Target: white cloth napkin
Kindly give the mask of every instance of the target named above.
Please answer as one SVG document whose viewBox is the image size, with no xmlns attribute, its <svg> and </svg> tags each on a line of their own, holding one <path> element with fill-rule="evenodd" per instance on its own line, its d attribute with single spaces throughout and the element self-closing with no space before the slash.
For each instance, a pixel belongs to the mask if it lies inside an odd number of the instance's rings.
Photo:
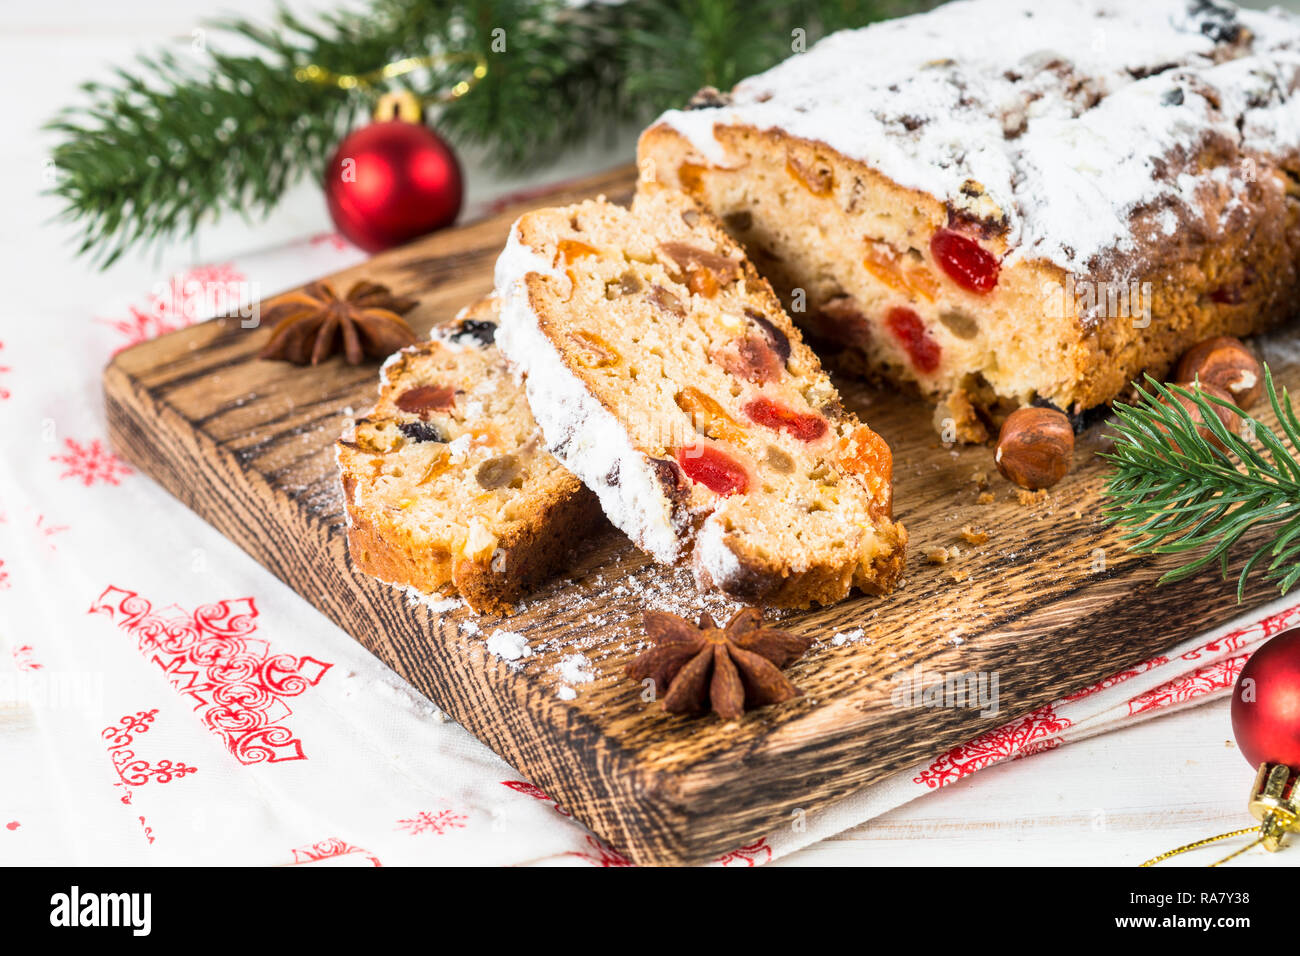
<svg viewBox="0 0 1300 956">
<path fill-rule="evenodd" d="M 107 448 L 100 393 L 100 369 L 118 348 L 357 262 L 363 254 L 332 235 L 197 270 L 161 283 L 137 304 L 88 320 L 83 340 L 52 345 L 47 329 L 21 325 L 6 328 L 0 350 L 0 632 L 0 861 L 19 863 L 119 864 L 376 865 L 421 863 L 627 865 L 628 861 L 572 820 L 567 811 L 495 756 L 286 587 L 145 476 L 137 474 Z M 1253 646 L 1300 619 L 1300 602 L 1281 601 L 996 730 L 717 859 L 719 865 L 758 865 L 843 830 L 995 763 L 1027 756 L 1227 693 Z"/>
</svg>

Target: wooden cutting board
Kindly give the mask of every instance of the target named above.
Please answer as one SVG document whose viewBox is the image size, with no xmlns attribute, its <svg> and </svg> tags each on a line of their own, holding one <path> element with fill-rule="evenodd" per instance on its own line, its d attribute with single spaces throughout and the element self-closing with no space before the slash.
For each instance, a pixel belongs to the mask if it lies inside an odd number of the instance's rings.
<svg viewBox="0 0 1300 956">
<path fill-rule="evenodd" d="M 353 409 L 364 410 L 375 395 L 377 363 L 353 369 L 337 359 L 312 370 L 256 359 L 269 329 L 242 329 L 238 319 L 216 319 L 125 350 L 105 370 L 104 385 L 111 438 L 118 450 L 249 553 L 620 851 L 641 864 L 699 863 L 790 824 L 796 809 L 814 815 L 835 800 L 1113 673 L 1241 612 L 1232 587 L 1209 573 L 1175 586 L 1154 586 L 1171 562 L 1127 555 L 1117 533 L 1102 526 L 1102 427 L 1080 437 L 1073 473 L 1044 499 L 1023 504 L 993 467 L 989 447 L 944 448 L 930 425 L 930 408 L 904 397 L 842 382 L 847 403 L 894 448 L 897 514 L 912 534 L 906 583 L 886 599 L 855 597 L 836 606 L 790 616 L 784 626 L 817 637 L 815 648 L 789 671 L 804 697 L 730 722 L 667 716 L 620 674 L 640 641 L 639 616 L 644 607 L 727 612 L 696 594 L 686 572 L 655 567 L 610 528 L 579 548 L 570 574 L 542 589 L 508 620 L 477 619 L 464 607 L 440 614 L 353 570 L 346 552 L 343 510 L 331 446 Z M 525 209 L 603 194 L 619 202 L 630 198 L 634 173 L 630 166 L 546 193 L 479 221 L 391 251 L 333 277 L 341 288 L 365 276 L 421 301 L 409 318 L 421 334 L 491 289 L 494 260 L 515 217 Z M 1000 711 L 893 705 L 894 677 L 920 666 L 927 673 L 997 673 Z M 484 638 L 500 627 L 526 636 L 532 655 L 510 662 L 487 651 Z M 942 566 L 926 562 L 926 550 L 956 545 L 961 555 Z M 1294 389 L 1300 368 L 1278 357 L 1275 372 Z M 1247 593 L 1246 606 L 1259 605 L 1273 593 L 1257 583 Z M 960 536 L 965 525 L 990 535 L 985 544 L 970 544 Z M 977 473 L 987 473 L 992 502 L 981 503 Z"/>
</svg>

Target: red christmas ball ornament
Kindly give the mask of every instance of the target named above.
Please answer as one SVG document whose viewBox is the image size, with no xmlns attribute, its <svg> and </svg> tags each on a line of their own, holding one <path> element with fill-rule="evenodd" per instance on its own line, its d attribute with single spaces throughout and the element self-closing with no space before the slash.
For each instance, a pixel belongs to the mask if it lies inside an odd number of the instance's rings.
<svg viewBox="0 0 1300 956">
<path fill-rule="evenodd" d="M 1263 763 L 1285 765 L 1300 771 L 1300 628 L 1276 635 L 1258 649 L 1246 663 L 1237 679 L 1231 706 L 1231 717 L 1234 736 L 1244 757 L 1256 769 Z"/>
<path fill-rule="evenodd" d="M 331 218 L 341 234 L 370 253 L 387 249 L 450 224 L 456 219 L 463 201 L 463 176 L 455 153 L 434 131 L 420 121 L 420 108 L 413 98 L 392 100 L 385 96 L 377 111 L 378 120 L 346 136 L 327 165 L 324 187 Z"/>
</svg>

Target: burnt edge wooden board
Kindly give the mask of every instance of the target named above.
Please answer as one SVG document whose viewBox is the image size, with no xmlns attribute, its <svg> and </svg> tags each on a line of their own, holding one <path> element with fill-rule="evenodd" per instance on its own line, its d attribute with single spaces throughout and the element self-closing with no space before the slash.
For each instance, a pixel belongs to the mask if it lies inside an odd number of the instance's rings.
<svg viewBox="0 0 1300 956">
<path fill-rule="evenodd" d="M 819 637 L 819 645 L 789 671 L 806 696 L 728 724 L 666 716 L 619 675 L 639 642 L 638 613 L 651 600 L 628 585 L 672 592 L 672 601 L 700 607 L 686 573 L 653 567 L 612 529 L 584 546 L 568 579 L 548 585 L 505 625 L 526 634 L 537 653 L 514 667 L 484 652 L 483 639 L 460 632 L 467 609 L 440 615 L 350 568 L 332 447 L 350 408 L 364 410 L 375 392 L 377 365 L 349 368 L 336 359 L 312 371 L 254 358 L 270 331 L 241 329 L 238 319 L 217 319 L 123 351 L 104 372 L 109 434 L 121 453 L 240 546 L 609 842 L 638 863 L 700 863 L 786 825 L 797 808 L 812 814 L 858 789 L 1123 669 L 1270 598 L 1269 587 L 1253 584 L 1242 607 L 1212 571 L 1172 587 L 1153 584 L 1174 562 L 1134 557 L 1101 521 L 1102 427 L 1081 436 L 1073 473 L 1042 502 L 1022 505 L 993 469 L 989 448 L 943 448 L 922 403 L 845 382 L 845 397 L 894 447 L 897 513 L 912 533 L 905 584 L 886 599 L 855 597 L 839 605 L 790 616 L 785 626 Z M 492 267 L 511 223 L 522 209 L 605 193 L 619 202 L 630 197 L 633 172 L 626 167 L 540 196 L 487 218 L 379 256 L 335 277 L 342 287 L 364 275 L 422 301 L 410 318 L 420 332 L 489 290 Z M 890 677 L 920 664 L 928 672 L 998 672 L 1001 712 L 986 718 L 973 709 L 895 708 Z M 596 676 L 571 702 L 558 699 L 557 660 L 576 649 L 585 653 Z M 942 567 L 927 564 L 928 546 L 960 546 L 963 557 Z M 990 532 L 988 544 L 973 547 L 958 537 L 966 524 Z M 997 500 L 981 506 L 972 474 L 983 471 Z M 858 626 L 866 637 L 832 646 L 831 636 Z M 1275 368 L 1293 388 L 1300 380 L 1296 367 Z M 484 618 L 482 635 L 503 623 Z"/>
</svg>

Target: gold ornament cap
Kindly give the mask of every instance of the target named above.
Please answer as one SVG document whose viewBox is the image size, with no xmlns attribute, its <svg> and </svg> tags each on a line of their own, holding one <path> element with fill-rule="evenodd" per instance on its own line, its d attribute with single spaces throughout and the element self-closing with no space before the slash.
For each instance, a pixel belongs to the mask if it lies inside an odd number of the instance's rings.
<svg viewBox="0 0 1300 956">
<path fill-rule="evenodd" d="M 1249 807 L 1251 814 L 1260 821 L 1260 841 L 1269 851 L 1277 851 L 1288 832 L 1300 832 L 1300 779 L 1300 775 L 1284 764 L 1262 763 L 1259 768 L 1252 789 Z"/>
<path fill-rule="evenodd" d="M 397 121 L 417 124 L 423 122 L 423 107 L 419 99 L 409 90 L 398 90 L 384 93 L 377 100 L 373 116 L 374 120 L 381 122 L 388 121 Z"/>
</svg>

